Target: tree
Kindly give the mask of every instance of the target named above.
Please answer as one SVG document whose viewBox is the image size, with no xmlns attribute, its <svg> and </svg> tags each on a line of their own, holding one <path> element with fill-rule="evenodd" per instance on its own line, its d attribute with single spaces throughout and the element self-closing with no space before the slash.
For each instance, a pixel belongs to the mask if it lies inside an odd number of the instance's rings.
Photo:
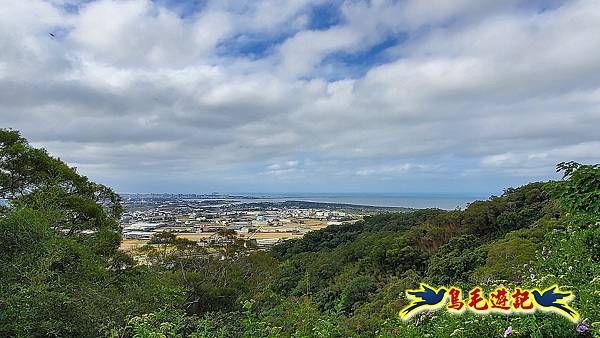
<svg viewBox="0 0 600 338">
<path fill-rule="evenodd" d="M 38 149 L 31 147 L 28 143 L 17 131 L 0 129 L 0 198 L 8 199 L 14 207 L 26 207 L 43 211 L 49 218 L 50 226 L 58 230 L 64 231 L 71 235 L 78 235 L 84 230 L 104 231 L 102 235 L 108 235 L 108 231 L 117 234 L 120 230 L 118 221 L 122 213 L 122 209 L 119 196 L 108 187 L 89 181 L 87 177 L 78 174 L 75 168 L 70 167 L 60 160 L 50 156 L 44 149 Z"/>
<path fill-rule="evenodd" d="M 443 284 L 451 284 L 461 280 L 469 280 L 471 272 L 479 266 L 485 264 L 487 254 L 486 249 L 482 247 L 479 239 L 472 235 L 463 235 L 451 239 L 448 243 L 444 245 L 430 258 L 427 273 L 435 282 Z"/>
<path fill-rule="evenodd" d="M 367 276 L 360 276 L 353 279 L 347 284 L 345 286 L 341 294 L 340 304 L 343 310 L 347 312 L 351 311 L 354 307 L 361 303 L 368 301 L 370 293 L 371 293 L 377 290 L 377 285 L 376 281 L 373 277 Z"/>
<path fill-rule="evenodd" d="M 0 336 L 63 336 L 94 337 L 104 335 L 112 326 L 120 324 L 130 314 L 148 312 L 181 301 L 181 293 L 178 287 L 168 284 L 154 272 L 144 267 L 136 267 L 130 257 L 118 250 L 120 242 L 120 229 L 118 221 L 122 211 L 118 195 L 105 186 L 91 182 L 61 161 L 48 155 L 45 150 L 32 148 L 15 130 L 0 130 L 0 198 L 9 199 L 0 216 L 0 308 Z"/>
<path fill-rule="evenodd" d="M 558 182 L 551 182 L 546 186 L 552 196 L 557 199 L 567 212 L 572 213 L 583 213 L 593 215 L 597 218 L 600 216 L 600 165 L 583 165 L 572 161 L 570 162 L 562 162 L 557 165 L 557 172 L 563 172 L 563 180 Z"/>
</svg>

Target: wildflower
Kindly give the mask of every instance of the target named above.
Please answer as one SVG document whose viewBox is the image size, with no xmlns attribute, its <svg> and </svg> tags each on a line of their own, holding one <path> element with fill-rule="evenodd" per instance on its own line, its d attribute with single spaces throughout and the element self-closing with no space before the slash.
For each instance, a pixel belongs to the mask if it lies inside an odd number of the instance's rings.
<svg viewBox="0 0 600 338">
<path fill-rule="evenodd" d="M 513 331 L 512 326 L 510 326 L 504 331 L 503 336 L 503 337 L 507 337 L 513 333 Z"/>
<path fill-rule="evenodd" d="M 535 277 L 535 274 L 531 273 L 530 276 L 531 281 L 534 281 Z"/>
<path fill-rule="evenodd" d="M 422 320 L 422 317 L 418 317 L 420 318 L 417 318 L 414 324 L 416 325 L 414 326 L 419 326 Z"/>
<path fill-rule="evenodd" d="M 589 327 L 586 323 L 582 322 L 576 326 L 576 331 L 579 333 L 585 333 L 589 331 Z"/>
</svg>

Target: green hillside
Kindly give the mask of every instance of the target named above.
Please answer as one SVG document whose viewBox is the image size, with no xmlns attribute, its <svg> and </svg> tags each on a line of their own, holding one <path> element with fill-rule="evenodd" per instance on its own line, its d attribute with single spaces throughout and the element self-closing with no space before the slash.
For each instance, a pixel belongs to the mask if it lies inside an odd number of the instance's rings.
<svg viewBox="0 0 600 338">
<path fill-rule="evenodd" d="M 118 249 L 120 241 L 119 217 L 122 211 L 118 196 L 110 188 L 92 182 L 43 150 L 33 148 L 16 131 L 0 130 L 0 198 L 10 201 L 0 207 L 0 336 L 45 337 L 290 337 L 502 337 L 510 326 L 510 337 L 600 337 L 600 165 L 558 164 L 565 178 L 561 181 L 532 183 L 471 204 L 464 210 L 445 211 L 434 209 L 370 216 L 355 224 L 333 225 L 276 246 L 269 252 L 260 252 L 233 236 L 227 245 L 206 248 L 168 234 L 155 241 L 158 245 L 146 247 L 147 264 L 139 264 Z M 518 315 L 452 315 L 444 311 L 419 314 L 405 322 L 397 314 L 408 302 L 404 290 L 417 288 L 422 281 L 434 285 L 456 285 L 466 291 L 479 284 L 487 293 L 500 286 L 544 289 L 554 283 L 576 294 L 571 304 L 581 315 L 576 324 L 553 312 Z"/>
</svg>

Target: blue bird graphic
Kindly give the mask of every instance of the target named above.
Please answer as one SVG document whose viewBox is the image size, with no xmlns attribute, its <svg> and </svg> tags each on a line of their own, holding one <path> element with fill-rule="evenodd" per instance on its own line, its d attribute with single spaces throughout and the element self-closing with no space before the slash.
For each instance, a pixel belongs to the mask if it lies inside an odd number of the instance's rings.
<svg viewBox="0 0 600 338">
<path fill-rule="evenodd" d="M 420 285 L 420 289 L 414 290 L 407 290 L 406 293 L 408 297 L 413 299 L 411 303 L 404 309 L 399 314 L 404 318 L 408 318 L 411 313 L 422 307 L 431 308 L 437 305 L 441 304 L 445 297 L 447 290 L 443 288 L 435 289 L 426 284 L 422 283 Z"/>
<path fill-rule="evenodd" d="M 570 317 L 575 321 L 579 315 L 565 303 L 572 296 L 572 292 L 559 292 L 558 286 L 554 285 L 540 293 L 538 290 L 534 290 L 532 293 L 534 297 L 535 301 L 543 310 L 552 311 L 557 311 Z"/>
</svg>

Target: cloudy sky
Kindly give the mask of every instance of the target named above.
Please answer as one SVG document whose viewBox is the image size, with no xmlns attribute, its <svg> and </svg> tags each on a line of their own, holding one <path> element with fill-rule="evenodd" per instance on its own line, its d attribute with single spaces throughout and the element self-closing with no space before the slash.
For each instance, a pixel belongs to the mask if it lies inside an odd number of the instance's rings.
<svg viewBox="0 0 600 338">
<path fill-rule="evenodd" d="M 351 1 L 291 0 L 214 1 L 134 0 L 120 1 L 2 0 L 0 6 L 0 126 L 18 129 L 33 145 L 44 147 L 95 180 L 125 192 L 411 192 L 498 193 L 505 187 L 555 177 L 554 168 L 559 161 L 600 162 L 600 1 L 462 0 Z"/>
</svg>

